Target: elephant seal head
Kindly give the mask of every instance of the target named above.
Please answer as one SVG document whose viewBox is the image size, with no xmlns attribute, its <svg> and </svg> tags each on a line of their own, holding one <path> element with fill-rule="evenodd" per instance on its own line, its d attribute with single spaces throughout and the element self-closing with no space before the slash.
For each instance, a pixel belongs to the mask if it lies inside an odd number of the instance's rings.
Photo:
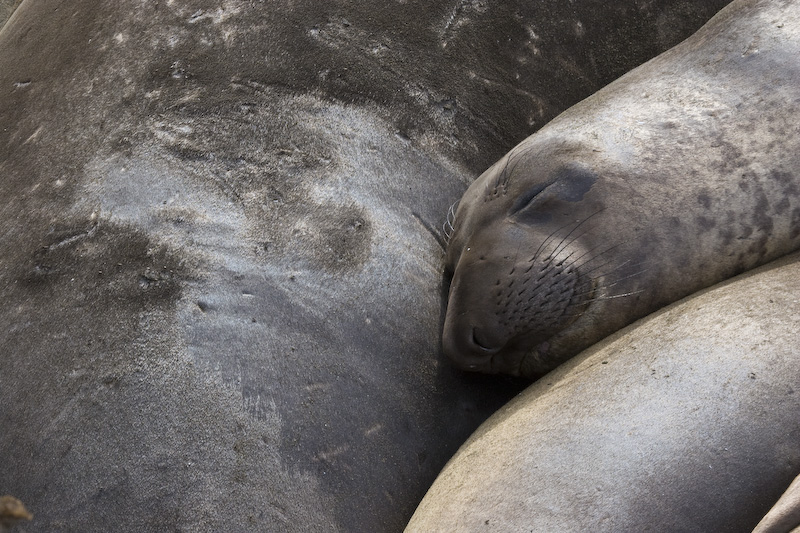
<svg viewBox="0 0 800 533">
<path fill-rule="evenodd" d="M 528 356 L 547 354 L 549 339 L 575 321 L 591 303 L 597 288 L 597 272 L 602 269 L 604 255 L 612 239 L 601 238 L 611 229 L 598 226 L 604 206 L 601 199 L 589 194 L 598 178 L 590 163 L 573 156 L 581 151 L 575 146 L 549 143 L 537 149 L 523 143 L 496 163 L 474 182 L 448 218 L 446 269 L 452 275 L 442 340 L 445 354 L 458 366 L 466 370 L 521 375 Z"/>
</svg>

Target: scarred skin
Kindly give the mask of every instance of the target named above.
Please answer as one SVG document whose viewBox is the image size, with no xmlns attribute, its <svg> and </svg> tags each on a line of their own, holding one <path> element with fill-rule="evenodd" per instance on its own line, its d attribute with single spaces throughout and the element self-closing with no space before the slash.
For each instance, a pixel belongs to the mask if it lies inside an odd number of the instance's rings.
<svg viewBox="0 0 800 533">
<path fill-rule="evenodd" d="M 451 229 L 446 261 L 452 280 L 443 334 L 443 350 L 460 367 L 471 370 L 537 377 L 623 326 L 693 292 L 784 255 L 800 246 L 800 140 L 797 117 L 800 109 L 800 7 L 797 3 L 739 2 L 721 12 L 691 38 L 606 87 L 564 113 L 509 153 L 471 184 L 447 225 Z"/>
</svg>

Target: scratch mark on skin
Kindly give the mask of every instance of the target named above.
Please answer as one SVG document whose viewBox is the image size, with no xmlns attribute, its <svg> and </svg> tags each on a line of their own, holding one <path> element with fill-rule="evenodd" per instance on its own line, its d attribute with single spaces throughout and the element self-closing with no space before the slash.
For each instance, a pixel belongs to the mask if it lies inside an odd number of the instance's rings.
<svg viewBox="0 0 800 533">
<path fill-rule="evenodd" d="M 320 382 L 316 383 L 311 383 L 305 387 L 306 391 L 310 393 L 317 392 L 322 392 L 326 391 L 330 389 L 331 385 L 330 383 L 325 383 Z"/>
<path fill-rule="evenodd" d="M 369 437 L 375 434 L 381 430 L 383 429 L 383 424 L 378 423 L 371 427 L 367 429 L 364 433 L 365 436 Z"/>
<path fill-rule="evenodd" d="M 46 247 L 48 251 L 57 249 L 66 246 L 68 246 L 74 243 L 83 239 L 88 238 L 93 236 L 97 229 L 98 224 L 94 222 L 89 230 L 85 231 L 66 237 L 55 243 Z"/>
<path fill-rule="evenodd" d="M 212 11 L 198 10 L 191 14 L 188 21 L 191 25 L 204 20 L 211 20 L 213 24 L 219 24 L 224 22 L 231 17 L 239 14 L 240 8 L 225 5 Z"/>
<path fill-rule="evenodd" d="M 454 8 L 451 14 L 446 23 L 442 33 L 444 36 L 449 31 L 453 24 L 455 20 L 463 9 L 463 7 L 467 0 L 461 0 Z M 443 46 L 446 46 L 446 40 L 443 44 Z"/>
<path fill-rule="evenodd" d="M 517 94 L 527 97 L 538 104 L 541 108 L 543 104 L 543 100 L 536 95 L 528 91 L 521 89 L 510 84 L 495 80 L 479 75 L 473 71 L 469 71 L 468 75 L 470 79 L 477 80 L 488 86 L 496 87 L 500 87 L 505 89 L 509 89 Z"/>
<path fill-rule="evenodd" d="M 331 463 L 334 459 L 350 450 L 350 445 L 342 445 L 326 451 L 321 451 L 316 455 L 316 459 L 327 463 Z"/>
<path fill-rule="evenodd" d="M 456 28 L 466 23 L 466 12 L 469 8 L 478 12 L 485 12 L 488 8 L 481 0 L 460 0 L 454 7 L 443 28 L 440 33 L 440 37 L 442 42 L 441 46 L 444 48 L 448 46 L 450 39 L 449 34 L 453 34 Z"/>
<path fill-rule="evenodd" d="M 40 126 L 21 144 L 25 145 L 34 140 L 39 136 L 43 129 L 43 128 L 44 127 Z"/>
</svg>

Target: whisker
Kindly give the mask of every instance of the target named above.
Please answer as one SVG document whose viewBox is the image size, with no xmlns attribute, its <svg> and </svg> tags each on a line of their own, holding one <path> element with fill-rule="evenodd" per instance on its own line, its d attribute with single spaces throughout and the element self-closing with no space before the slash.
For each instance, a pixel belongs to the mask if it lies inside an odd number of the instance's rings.
<svg viewBox="0 0 800 533">
<path fill-rule="evenodd" d="M 542 242 L 534 254 L 528 262 L 534 262 L 537 258 L 540 252 L 548 242 L 555 235 L 560 231 L 565 228 L 571 225 L 574 222 L 571 222 L 560 227 L 555 230 L 546 238 Z"/>
<path fill-rule="evenodd" d="M 641 289 L 639 290 L 626 293 L 606 296 L 592 298 L 593 301 L 604 300 L 609 300 L 627 297 L 645 292 L 645 289 Z"/>
<path fill-rule="evenodd" d="M 514 171 L 519 162 L 519 157 L 514 160 L 516 154 L 522 150 L 519 144 L 507 154 L 505 164 L 502 172 L 498 176 L 498 178 L 495 183 L 495 187 L 502 186 L 505 190 L 509 182 L 511 173 Z M 509 169 L 510 164 L 511 168 Z"/>
<path fill-rule="evenodd" d="M 573 267 L 578 261 L 587 255 L 591 254 L 594 251 L 603 246 L 603 244 L 599 244 L 588 250 L 578 257 L 573 260 L 569 265 L 567 265 L 566 269 Z M 581 266 L 589 262 L 594 258 L 588 260 L 584 263 L 579 266 Z M 603 252 L 594 257 L 598 257 L 606 252 Z M 581 267 L 577 266 L 576 269 Z"/>
<path fill-rule="evenodd" d="M 506 165 L 506 169 L 504 169 L 504 179 L 503 184 L 506 188 L 510 180 L 510 177 L 520 162 L 524 154 L 519 153 L 524 151 L 521 145 L 517 145 L 509 154 L 507 163 L 511 162 L 512 158 L 517 157 L 512 166 L 510 171 L 506 172 L 508 169 L 508 164 Z"/>
<path fill-rule="evenodd" d="M 613 287 L 623 280 L 621 279 L 609 284 L 598 285 L 590 289 L 590 290 L 579 293 L 575 293 L 571 295 L 571 298 L 580 298 L 601 292 L 601 291 L 609 289 Z M 568 305 L 580 305 L 581 302 L 577 303 Z M 599 298 L 592 297 L 593 300 Z M 642 271 L 637 273 L 637 275 L 643 272 Z"/>
<path fill-rule="evenodd" d="M 510 151 L 505 158 L 503 169 L 497 176 L 492 184 L 493 194 L 496 194 L 499 187 L 503 187 L 503 192 L 507 191 L 507 186 L 510 179 L 510 174 L 516 167 L 516 162 L 509 172 L 509 165 L 511 164 L 515 151 L 517 147 L 516 147 Z"/>
<path fill-rule="evenodd" d="M 461 200 L 457 200 L 449 207 L 448 211 L 448 215 L 447 217 L 449 221 L 452 218 L 453 223 L 455 220 L 456 214 L 456 210 Z"/>
<path fill-rule="evenodd" d="M 445 243 L 449 243 L 449 241 L 455 229 L 454 225 L 456 218 L 455 212 L 460 200 L 458 200 L 449 207 L 446 219 L 442 226 L 443 232 L 445 239 Z"/>
<path fill-rule="evenodd" d="M 639 275 L 650 270 L 646 268 L 623 277 L 613 281 L 609 284 L 605 284 L 604 288 L 609 288 L 614 286 L 618 284 L 623 281 Z"/>
<path fill-rule="evenodd" d="M 572 307 L 584 306 L 595 301 L 604 301 L 628 297 L 645 292 L 645 288 L 640 290 L 624 293 L 612 295 L 594 297 L 589 301 L 583 301 L 570 304 L 564 308 L 565 312 Z M 580 313 L 566 314 L 560 315 L 565 318 L 576 318 L 582 316 L 587 311 L 581 311 Z"/>
<path fill-rule="evenodd" d="M 502 185 L 507 185 L 508 181 L 508 177 L 507 176 L 508 172 L 508 168 L 511 160 L 511 154 L 509 154 L 505 162 L 503 169 L 500 173 L 495 183 L 495 187 Z"/>
<path fill-rule="evenodd" d="M 577 235 L 564 246 L 564 250 L 568 247 L 573 243 L 593 230 L 587 228 L 587 230 Z M 598 245 L 593 248 L 575 259 L 576 261 L 602 245 Z M 562 259 L 562 265 L 565 260 L 573 255 L 576 252 L 574 251 L 567 256 L 563 261 Z"/>
<path fill-rule="evenodd" d="M 576 269 L 579 269 L 598 258 L 617 248 L 627 243 L 624 241 L 606 249 L 598 254 L 588 259 L 579 265 L 575 266 Z M 598 266 L 593 268 L 587 272 L 583 272 L 584 275 L 589 273 L 610 263 L 614 259 L 609 259 L 609 261 Z M 630 261 L 627 261 L 620 266 L 625 264 Z"/>
<path fill-rule="evenodd" d="M 605 209 L 600 209 L 582 220 L 568 233 L 564 237 L 559 245 L 557 245 L 553 255 L 556 256 L 568 246 L 574 242 L 578 238 L 586 234 L 589 230 L 578 236 L 574 238 L 566 244 L 559 251 L 559 247 L 566 242 L 566 241 L 570 236 L 574 232 L 590 219 L 598 214 Z"/>
<path fill-rule="evenodd" d="M 592 278 L 595 280 L 599 279 L 602 277 L 606 277 L 620 270 L 625 267 L 636 268 L 642 265 L 644 263 L 631 264 L 631 260 L 626 260 L 613 268 L 605 272 L 598 274 Z M 588 274 L 592 271 L 584 273 Z"/>
<path fill-rule="evenodd" d="M 566 261 L 573 255 L 575 254 L 577 250 L 573 250 L 572 252 L 558 262 L 555 266 L 558 267 L 562 266 L 564 263 Z M 551 261 L 557 257 L 558 256 L 554 256 L 551 260 Z"/>
<path fill-rule="evenodd" d="M 590 294 L 609 289 L 615 286 L 621 282 L 625 280 L 639 275 L 649 270 L 650 269 L 644 269 L 613 281 L 609 283 L 595 286 L 591 290 L 580 293 L 573 294 L 572 298 L 585 296 Z M 613 269 L 609 273 L 618 270 L 621 266 Z M 638 263 L 640 264 L 632 265 L 635 267 L 640 265 L 643 263 Z M 599 276 L 593 280 L 598 280 L 600 276 Z M 602 275 L 603 276 L 607 275 L 608 273 Z"/>
<path fill-rule="evenodd" d="M 576 293 L 571 296 L 572 299 L 581 297 L 593 294 L 597 291 L 597 288 L 592 288 L 591 290 L 580 293 Z M 581 305 L 586 302 L 582 301 L 581 302 L 577 302 L 574 304 L 569 304 L 568 307 L 570 306 L 577 305 Z"/>
<path fill-rule="evenodd" d="M 580 313 L 574 314 L 562 314 L 559 318 L 570 319 L 574 318 L 576 319 L 584 315 L 585 311 Z"/>
<path fill-rule="evenodd" d="M 575 236 L 570 240 L 568 240 L 571 235 L 590 219 L 603 211 L 603 208 L 591 214 L 576 224 L 561 240 L 550 254 L 550 258 L 546 266 L 549 266 L 553 259 L 555 258 L 577 240 L 591 231 L 591 228 Z M 573 224 L 574 221 L 571 222 L 557 229 L 546 238 L 541 244 L 534 255 L 529 261 L 533 262 L 546 245 L 557 233 Z M 587 254 L 583 254 L 581 257 Z"/>
<path fill-rule="evenodd" d="M 587 271 L 581 272 L 581 275 L 586 276 L 599 269 L 612 263 L 614 259 L 610 258 L 605 262 L 600 264 Z M 619 268 L 630 262 L 630 260 L 624 262 L 616 267 L 614 267 L 614 271 Z M 595 279 L 601 277 L 599 275 L 592 279 Z M 580 265 L 578 268 L 582 267 L 584 265 Z"/>
</svg>

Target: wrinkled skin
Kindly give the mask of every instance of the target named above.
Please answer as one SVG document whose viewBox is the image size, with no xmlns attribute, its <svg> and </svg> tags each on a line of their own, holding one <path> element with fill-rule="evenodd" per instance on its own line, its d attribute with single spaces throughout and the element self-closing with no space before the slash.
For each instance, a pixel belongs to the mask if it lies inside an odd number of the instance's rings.
<svg viewBox="0 0 800 533">
<path fill-rule="evenodd" d="M 800 246 L 800 136 L 796 135 L 800 104 L 800 10 L 797 3 L 751 1 L 728 7 L 688 40 L 632 72 L 566 112 L 511 151 L 470 186 L 450 221 L 451 236 L 447 251 L 447 269 L 453 273 L 442 340 L 445 353 L 463 369 L 537 377 L 626 324 L 702 288 L 791 252 Z"/>
</svg>

